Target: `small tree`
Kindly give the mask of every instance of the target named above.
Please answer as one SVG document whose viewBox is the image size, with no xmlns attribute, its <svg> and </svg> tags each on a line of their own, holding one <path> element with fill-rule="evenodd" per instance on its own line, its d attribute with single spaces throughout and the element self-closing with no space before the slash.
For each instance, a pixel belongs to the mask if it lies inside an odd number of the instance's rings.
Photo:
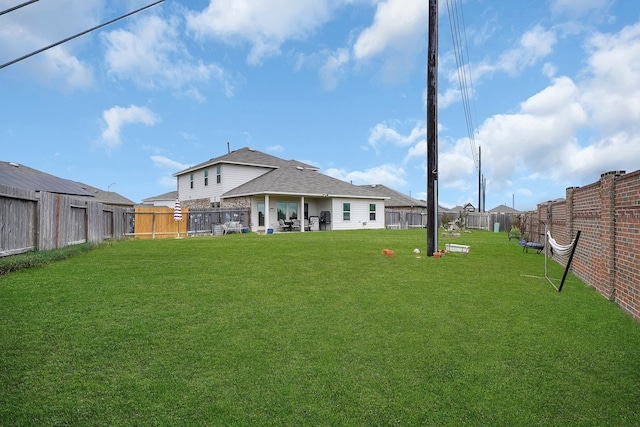
<svg viewBox="0 0 640 427">
<path fill-rule="evenodd" d="M 457 227 L 464 230 L 466 227 L 466 221 L 468 214 L 466 211 L 462 210 L 459 213 L 458 220 L 457 218 L 456 223 Z"/>
</svg>

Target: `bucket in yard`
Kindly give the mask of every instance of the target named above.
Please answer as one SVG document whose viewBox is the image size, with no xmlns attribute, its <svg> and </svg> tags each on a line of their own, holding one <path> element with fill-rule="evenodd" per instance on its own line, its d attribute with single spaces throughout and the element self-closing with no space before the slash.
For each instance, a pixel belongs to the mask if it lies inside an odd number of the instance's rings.
<svg viewBox="0 0 640 427">
<path fill-rule="evenodd" d="M 272 228 L 268 228 L 270 229 L 267 229 L 267 234 L 273 234 L 274 230 Z"/>
</svg>

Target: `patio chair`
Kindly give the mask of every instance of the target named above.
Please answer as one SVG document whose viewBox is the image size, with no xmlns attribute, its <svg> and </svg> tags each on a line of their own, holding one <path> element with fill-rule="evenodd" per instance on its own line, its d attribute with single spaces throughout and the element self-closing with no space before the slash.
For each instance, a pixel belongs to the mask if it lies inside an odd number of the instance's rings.
<svg viewBox="0 0 640 427">
<path fill-rule="evenodd" d="M 531 248 L 536 250 L 538 254 L 540 254 L 544 248 L 544 244 L 535 242 L 531 242 L 524 240 L 519 240 L 519 244 L 524 247 L 523 248 L 523 252 L 528 252 L 528 249 Z"/>
</svg>

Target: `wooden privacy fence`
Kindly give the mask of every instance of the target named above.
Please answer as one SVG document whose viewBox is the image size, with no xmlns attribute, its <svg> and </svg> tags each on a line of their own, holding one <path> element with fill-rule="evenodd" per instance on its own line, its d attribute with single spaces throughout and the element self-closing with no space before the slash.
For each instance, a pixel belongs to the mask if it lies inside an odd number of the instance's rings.
<svg viewBox="0 0 640 427">
<path fill-rule="evenodd" d="M 426 213 L 422 213 L 418 211 L 404 210 L 395 210 L 387 209 L 385 212 L 385 224 L 386 228 L 398 229 L 421 228 L 426 228 Z"/>
<path fill-rule="evenodd" d="M 133 211 L 127 212 L 127 230 L 126 235 L 144 239 L 166 238 L 173 237 L 187 236 L 187 224 L 188 208 L 182 208 L 182 220 L 178 221 L 174 220 L 174 209 L 163 207 L 151 207 L 147 208 L 137 208 Z"/>
<path fill-rule="evenodd" d="M 250 212 L 248 208 L 182 208 L 182 218 L 179 222 L 174 219 L 174 209 L 165 207 L 150 207 L 146 208 L 137 208 L 133 211 L 126 212 L 127 231 L 125 235 L 145 239 L 184 237 L 188 235 L 195 235 L 216 234 L 216 227 L 230 221 L 238 221 L 245 227 L 249 227 Z M 218 232 L 222 233 L 221 227 Z"/>
<path fill-rule="evenodd" d="M 68 245 L 89 242 L 97 242 L 110 238 L 120 239 L 124 236 L 126 208 L 105 205 L 96 201 L 74 198 L 73 196 L 19 189 L 0 185 L 0 257 L 35 250 L 50 250 L 64 247 Z"/>
</svg>

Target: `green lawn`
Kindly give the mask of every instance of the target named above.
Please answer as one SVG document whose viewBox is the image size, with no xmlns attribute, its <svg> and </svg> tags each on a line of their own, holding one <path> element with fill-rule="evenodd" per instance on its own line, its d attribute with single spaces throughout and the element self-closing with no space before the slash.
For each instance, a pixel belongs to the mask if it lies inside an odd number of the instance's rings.
<svg viewBox="0 0 640 427">
<path fill-rule="evenodd" d="M 426 248 L 426 230 L 383 230 L 262 235 L 252 234 L 146 241 L 118 242 L 40 267 L 21 270 L 0 278 L 0 426 L 42 425 L 306 425 L 310 426 L 467 425 L 531 426 L 535 425 L 640 426 L 640 324 L 572 275 L 560 294 L 546 281 L 522 275 L 543 275 L 543 255 L 524 251 L 504 234 L 477 231 L 457 238 L 440 238 L 440 248 L 447 242 L 472 245 L 470 255 L 449 254 L 440 260 L 413 254 L 414 247 Z M 550 276 L 561 277 L 563 268 L 550 261 Z M 385 256 L 381 249 L 394 249 L 395 258 Z"/>
</svg>

